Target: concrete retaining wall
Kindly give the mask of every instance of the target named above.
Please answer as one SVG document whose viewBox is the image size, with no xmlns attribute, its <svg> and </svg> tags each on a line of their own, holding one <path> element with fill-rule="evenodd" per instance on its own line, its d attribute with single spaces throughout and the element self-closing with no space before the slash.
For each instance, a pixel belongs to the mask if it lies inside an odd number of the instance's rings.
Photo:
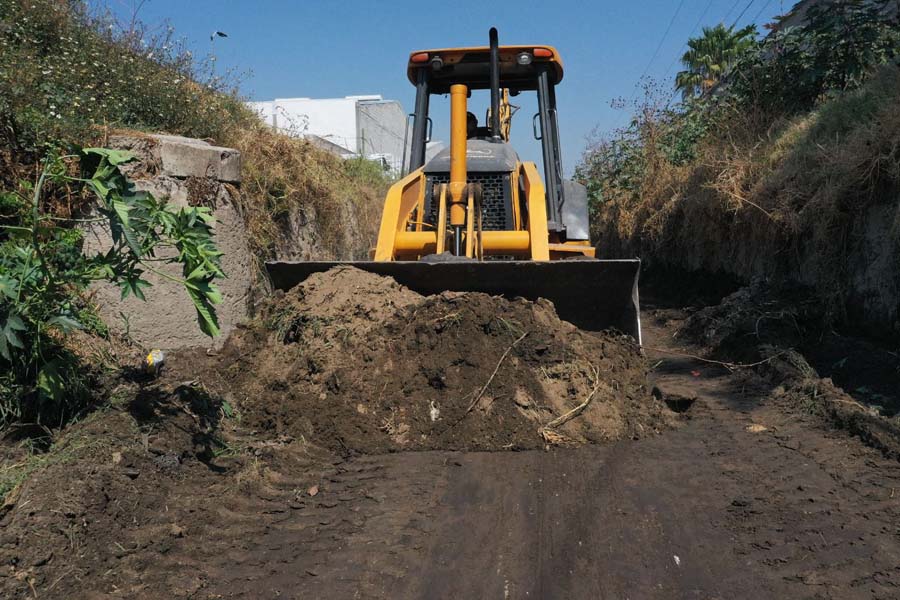
<svg viewBox="0 0 900 600">
<path fill-rule="evenodd" d="M 148 191 L 158 198 L 166 199 L 174 206 L 202 205 L 211 207 L 216 220 L 215 237 L 219 249 L 224 252 L 221 263 L 228 278 L 218 283 L 224 297 L 224 303 L 216 308 L 223 335 L 213 341 L 202 333 L 197 324 L 196 311 L 181 285 L 150 273 L 145 276 L 154 286 L 145 291 L 147 302 L 131 297 L 121 301 L 118 287 L 107 284 L 96 285 L 95 297 L 105 321 L 114 331 L 125 333 L 135 342 L 146 348 L 174 349 L 194 346 L 219 347 L 233 327 L 248 316 L 248 302 L 255 277 L 256 262 L 249 250 L 239 199 L 241 157 L 237 150 L 213 146 L 200 140 L 172 136 L 135 134 L 110 137 L 108 147 L 132 151 L 139 159 L 127 165 L 125 170 L 138 189 Z M 103 251 L 111 242 L 108 229 L 95 227 L 87 231 L 85 247 L 86 252 Z M 177 277 L 182 276 L 177 265 L 163 265 L 159 269 Z"/>
</svg>

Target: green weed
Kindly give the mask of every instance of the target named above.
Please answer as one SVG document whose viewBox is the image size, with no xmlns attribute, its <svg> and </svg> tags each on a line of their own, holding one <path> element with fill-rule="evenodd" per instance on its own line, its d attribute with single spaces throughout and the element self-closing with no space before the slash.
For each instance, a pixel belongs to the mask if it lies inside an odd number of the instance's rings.
<svg viewBox="0 0 900 600">
<path fill-rule="evenodd" d="M 137 192 L 119 168 L 132 158 L 125 152 L 94 148 L 66 158 L 50 154 L 35 187 L 23 182 L 14 193 L 22 206 L 15 215 L 0 224 L 0 362 L 4 375 L 0 375 L 0 424 L 21 419 L 58 426 L 72 418 L 85 403 L 90 391 L 88 371 L 66 346 L 66 336 L 74 330 L 106 331 L 96 314 L 80 305 L 80 299 L 90 282 L 104 280 L 118 285 L 123 298 L 132 295 L 144 300 L 144 289 L 151 285 L 143 276 L 151 271 L 181 284 L 196 307 L 200 329 L 212 337 L 219 333 L 215 305 L 222 301 L 214 280 L 225 276 L 218 265 L 221 254 L 213 243 L 210 211 L 201 207 L 186 207 L 176 210 L 145 192 Z M 81 253 L 81 233 L 59 226 L 59 220 L 46 211 L 45 192 L 50 183 L 59 186 L 81 186 L 94 195 L 98 220 L 111 230 L 112 246 L 108 251 L 90 256 Z M 155 269 L 155 249 L 164 246 L 177 247 L 179 254 L 166 262 L 181 264 L 183 276 L 179 279 Z M 79 178 L 70 174 L 70 161 L 77 161 L 83 172 Z"/>
</svg>

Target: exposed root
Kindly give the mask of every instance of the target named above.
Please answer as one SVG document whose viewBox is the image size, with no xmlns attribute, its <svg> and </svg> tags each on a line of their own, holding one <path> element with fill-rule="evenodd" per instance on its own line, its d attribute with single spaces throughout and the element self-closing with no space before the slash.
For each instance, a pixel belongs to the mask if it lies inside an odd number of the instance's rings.
<svg viewBox="0 0 900 600">
<path fill-rule="evenodd" d="M 599 369 L 592 366 L 594 384 L 590 393 L 582 403 L 551 421 L 539 429 L 539 433 L 545 442 L 554 445 L 566 445 L 571 442 L 567 437 L 554 430 L 554 429 L 562 426 L 581 414 L 593 401 L 601 387 L 607 387 L 602 384 L 599 374 Z"/>
<path fill-rule="evenodd" d="M 644 349 L 685 358 L 688 358 L 702 362 L 721 366 L 730 371 L 736 371 L 736 370 L 756 367 L 767 363 L 785 354 L 784 350 L 762 360 L 752 363 L 735 363 L 704 358 L 699 356 L 687 353 L 669 350 L 645 345 Z"/>
<path fill-rule="evenodd" d="M 502 364 L 511 350 L 529 334 L 525 332 L 510 345 L 501 357 L 490 377 L 467 408 L 462 418 L 463 418 L 471 412 L 477 404 L 497 374 Z"/>
</svg>

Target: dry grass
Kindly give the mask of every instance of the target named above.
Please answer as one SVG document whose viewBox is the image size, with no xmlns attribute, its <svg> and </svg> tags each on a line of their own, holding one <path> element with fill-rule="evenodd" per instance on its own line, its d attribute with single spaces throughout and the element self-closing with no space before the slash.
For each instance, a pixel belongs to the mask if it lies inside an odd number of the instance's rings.
<svg viewBox="0 0 900 600">
<path fill-rule="evenodd" d="M 374 242 L 380 215 L 380 208 L 387 185 L 387 179 L 366 178 L 351 174 L 344 161 L 314 146 L 307 141 L 285 136 L 260 125 L 238 128 L 228 133 L 222 143 L 239 149 L 243 155 L 243 179 L 241 195 L 253 253 L 262 260 L 283 256 L 324 259 L 365 259 Z"/>
<path fill-rule="evenodd" d="M 757 115 L 733 115 L 722 129 L 709 135 L 692 164 L 680 167 L 652 160 L 638 196 L 625 191 L 605 190 L 608 200 L 597 212 L 595 226 L 602 242 L 615 254 L 640 256 L 651 264 L 732 274 L 747 280 L 757 276 L 788 278 L 815 286 L 839 314 L 853 294 L 853 278 L 859 276 L 859 240 L 862 215 L 874 204 L 898 205 L 900 185 L 900 69 L 893 65 L 882 68 L 864 88 L 831 99 L 809 114 L 765 126 Z M 900 208 L 892 228 L 897 259 L 900 254 Z M 884 286 L 900 288 L 900 275 L 885 271 Z M 883 261 L 900 269 L 900 259 Z"/>
</svg>

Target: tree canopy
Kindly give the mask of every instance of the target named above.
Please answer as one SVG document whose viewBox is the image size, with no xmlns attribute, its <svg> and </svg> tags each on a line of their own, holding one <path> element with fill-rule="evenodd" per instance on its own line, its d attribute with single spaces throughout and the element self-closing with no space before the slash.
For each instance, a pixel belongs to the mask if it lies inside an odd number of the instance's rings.
<svg viewBox="0 0 900 600">
<path fill-rule="evenodd" d="M 685 69 L 676 75 L 676 88 L 681 91 L 684 99 L 703 95 L 715 86 L 733 64 L 756 46 L 757 29 L 755 25 L 750 25 L 738 30 L 720 23 L 714 27 L 704 27 L 701 36 L 689 39 L 687 51 L 683 54 L 681 61 Z"/>
</svg>

